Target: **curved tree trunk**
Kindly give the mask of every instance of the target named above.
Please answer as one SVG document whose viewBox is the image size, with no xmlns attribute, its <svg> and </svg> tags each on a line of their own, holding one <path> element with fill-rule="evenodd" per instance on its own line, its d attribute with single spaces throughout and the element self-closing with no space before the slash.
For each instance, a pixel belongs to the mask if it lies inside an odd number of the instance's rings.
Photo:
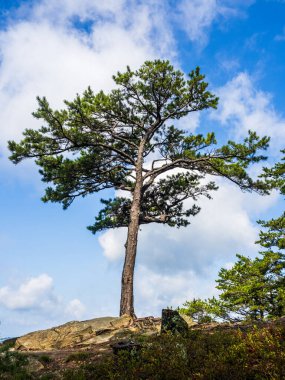
<svg viewBox="0 0 285 380">
<path fill-rule="evenodd" d="M 124 265 L 122 274 L 121 289 L 120 316 L 123 315 L 135 316 L 134 307 L 133 285 L 134 279 L 134 272 L 137 248 L 139 224 L 140 211 L 141 207 L 142 185 L 143 185 L 142 174 L 143 155 L 144 143 L 142 140 L 139 149 L 136 170 L 136 182 L 133 194 L 133 199 L 130 214 L 130 223 L 128 227 L 128 231 Z"/>
</svg>

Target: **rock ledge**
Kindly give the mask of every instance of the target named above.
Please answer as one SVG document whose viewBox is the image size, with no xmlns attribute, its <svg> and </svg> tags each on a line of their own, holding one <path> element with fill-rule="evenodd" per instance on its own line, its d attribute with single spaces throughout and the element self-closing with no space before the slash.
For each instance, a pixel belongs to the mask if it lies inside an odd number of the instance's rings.
<svg viewBox="0 0 285 380">
<path fill-rule="evenodd" d="M 119 340 L 130 337 L 135 334 L 139 333 L 148 335 L 157 334 L 160 330 L 160 319 L 151 317 L 134 320 L 128 316 L 120 317 L 103 317 L 80 322 L 76 321 L 71 322 L 52 328 L 38 331 L 27 334 L 17 339 L 15 345 L 15 350 L 26 351 L 48 351 L 68 349 L 86 349 L 99 344 L 106 343 L 113 343 Z"/>
</svg>

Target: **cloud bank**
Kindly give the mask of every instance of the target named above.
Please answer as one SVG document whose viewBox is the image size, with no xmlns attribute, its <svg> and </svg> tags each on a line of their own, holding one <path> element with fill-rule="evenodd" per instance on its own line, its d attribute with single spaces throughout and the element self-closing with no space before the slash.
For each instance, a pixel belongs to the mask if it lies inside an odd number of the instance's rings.
<svg viewBox="0 0 285 380">
<path fill-rule="evenodd" d="M 83 317 L 86 309 L 85 307 L 79 299 L 74 299 L 66 303 L 63 299 L 55 294 L 53 283 L 53 278 L 44 273 L 36 277 L 32 277 L 25 280 L 21 283 L 17 285 L 7 285 L 0 288 L 0 305 L 6 309 L 19 312 L 32 312 L 40 316 L 47 313 L 54 317 L 58 317 L 64 313 L 69 318 L 76 318 L 78 319 Z"/>
</svg>

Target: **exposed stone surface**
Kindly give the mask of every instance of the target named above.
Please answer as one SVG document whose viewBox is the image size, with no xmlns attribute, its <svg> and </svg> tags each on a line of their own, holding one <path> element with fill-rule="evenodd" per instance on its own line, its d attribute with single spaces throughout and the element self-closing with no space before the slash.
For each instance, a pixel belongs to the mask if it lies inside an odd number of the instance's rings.
<svg viewBox="0 0 285 380">
<path fill-rule="evenodd" d="M 112 317 L 105 317 L 79 322 L 70 322 L 60 326 L 45 330 L 36 331 L 23 336 L 17 339 L 15 345 L 15 350 L 28 351 L 47 351 L 67 349 L 75 349 L 86 348 L 108 342 L 114 342 L 124 338 L 128 338 L 137 333 L 156 334 L 160 331 L 160 319 L 151 317 L 134 320 L 128 316 L 123 316 L 118 318 Z"/>
<path fill-rule="evenodd" d="M 188 327 L 189 328 L 190 328 L 198 324 L 192 320 L 194 319 L 191 318 L 191 317 L 184 314 L 180 314 L 179 312 L 179 314 L 184 320 L 187 323 Z"/>
<path fill-rule="evenodd" d="M 17 339 L 15 345 L 15 350 L 26 351 L 47 351 L 77 349 L 87 349 L 96 346 L 112 344 L 120 340 L 132 338 L 136 334 L 152 335 L 161 333 L 161 318 L 148 317 L 133 319 L 127 315 L 121 317 L 103 317 L 80 322 L 76 321 L 70 322 L 63 325 L 48 329 L 34 332 L 25 335 Z M 171 311 L 171 318 L 166 321 L 167 325 L 162 330 L 169 329 L 178 332 L 186 330 L 193 325 L 192 319 L 184 315 L 180 316 L 177 311 Z M 166 310 L 169 315 L 170 311 Z"/>
</svg>

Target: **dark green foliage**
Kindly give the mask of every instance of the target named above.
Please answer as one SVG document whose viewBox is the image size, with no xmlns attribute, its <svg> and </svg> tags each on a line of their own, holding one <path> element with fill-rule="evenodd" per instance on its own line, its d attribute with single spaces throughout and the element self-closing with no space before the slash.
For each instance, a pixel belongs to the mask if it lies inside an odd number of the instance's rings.
<svg viewBox="0 0 285 380">
<path fill-rule="evenodd" d="M 42 375 L 38 376 L 37 375 L 37 379 L 44 380 L 55 380 L 60 379 L 60 377 L 55 375 L 55 373 L 49 372 L 51 373 L 46 373 Z"/>
<path fill-rule="evenodd" d="M 262 246 L 266 248 L 270 248 L 285 249 L 285 212 L 283 212 L 283 214 L 279 217 L 275 219 L 272 219 L 268 221 L 259 221 L 259 224 L 264 228 L 266 228 L 266 230 L 260 232 L 259 239 L 258 243 L 262 245 Z"/>
<path fill-rule="evenodd" d="M 41 380 L 54 380 L 60 378 L 59 375 L 57 378 L 55 374 L 56 373 L 46 373 L 44 374 L 36 377 Z"/>
<path fill-rule="evenodd" d="M 264 168 L 264 172 L 263 173 L 260 177 L 265 178 L 268 186 L 269 186 L 273 189 L 279 189 L 281 194 L 285 195 L 285 155 L 280 162 L 276 163 L 272 168 Z M 281 153 L 285 154 L 285 149 L 280 151 L 282 152 Z"/>
<path fill-rule="evenodd" d="M 219 297 L 206 300 L 195 300 L 186 302 L 182 311 L 186 314 L 199 321 L 199 318 L 205 322 L 213 320 L 226 320 L 230 321 L 245 320 L 262 320 L 282 317 L 285 313 L 285 255 L 282 251 L 284 238 L 284 231 L 283 220 L 282 217 L 268 222 L 263 222 L 263 226 L 269 229 L 266 231 L 261 231 L 259 243 L 269 249 L 260 253 L 260 256 L 253 259 L 242 255 L 237 255 L 237 261 L 231 269 L 221 268 L 216 282 L 218 283 L 217 287 L 220 291 Z"/>
<path fill-rule="evenodd" d="M 16 352 L 11 352 L 7 351 L 8 348 L 6 347 L 5 351 L 0 353 L 0 379 L 19 380 L 28 380 L 33 378 L 27 371 L 26 367 L 28 364 L 28 358 L 23 355 Z"/>
<path fill-rule="evenodd" d="M 94 217 L 96 221 L 94 225 L 87 227 L 94 234 L 99 231 L 109 228 L 124 227 L 128 227 L 130 220 L 130 214 L 131 200 L 126 198 L 120 197 L 115 197 L 117 198 L 107 200 L 101 199 L 101 203 L 106 206 L 99 212 L 98 217 Z"/>
<path fill-rule="evenodd" d="M 87 371 L 83 369 L 69 369 L 65 371 L 62 377 L 63 380 L 83 380 L 92 379 L 91 375 L 89 375 Z M 94 379 L 97 377 L 93 377 Z M 102 380 L 104 379 L 102 378 L 101 378 Z M 100 380 L 100 377 L 99 378 Z"/>
<path fill-rule="evenodd" d="M 280 217 L 266 221 L 259 221 L 258 223 L 267 230 L 261 231 L 260 236 L 258 243 L 266 248 L 270 248 L 285 249 L 285 212 L 283 212 Z M 285 195 L 285 156 L 281 162 L 275 164 L 274 168 L 264 168 L 264 171 L 261 177 L 265 178 L 267 186 L 271 188 L 279 190 L 281 195 Z M 285 149 L 280 152 L 285 154 Z"/>
<path fill-rule="evenodd" d="M 206 300 L 196 299 L 186 302 L 180 311 L 190 316 L 199 323 L 203 323 L 220 320 L 233 321 L 251 320 L 255 321 L 282 317 L 285 313 L 285 258 L 284 254 L 280 252 L 267 251 L 261 253 L 259 257 L 253 259 L 241 255 L 237 255 L 237 261 L 231 269 L 222 268 L 219 273 L 217 289 L 221 291 L 218 298 L 213 298 Z"/>
<path fill-rule="evenodd" d="M 232 313 L 236 314 L 237 319 L 263 320 L 269 318 L 281 317 L 285 312 L 285 280 L 284 276 L 285 262 L 284 254 L 277 252 L 268 251 L 261 253 L 261 257 L 251 259 L 237 254 L 238 260 L 232 268 L 227 270 L 223 268 L 219 273 L 218 284 L 217 288 L 221 290 L 220 298 L 223 308 L 228 311 L 228 315 Z"/>
<path fill-rule="evenodd" d="M 157 222 L 179 227 L 189 225 L 188 217 L 196 215 L 200 209 L 195 203 L 188 211 L 183 208 L 183 201 L 191 197 L 195 202 L 200 195 L 210 197 L 210 191 L 218 189 L 213 182 L 201 184 L 206 174 L 225 177 L 236 183 L 242 190 L 255 190 L 263 193 L 267 191 L 262 181 L 253 181 L 246 171 L 248 164 L 265 159 L 258 152 L 267 148 L 269 139 L 259 137 L 252 131 L 242 144 L 230 141 L 224 146 L 217 148 L 214 133 L 210 133 L 206 136 L 189 134 L 174 127 L 170 122 L 181 118 L 192 112 L 217 107 L 218 99 L 207 90 L 207 84 L 198 68 L 190 73 L 187 78 L 167 61 L 156 60 L 152 62 L 148 61 L 137 71 L 132 71 L 129 67 L 125 73 L 118 73 L 113 77 L 117 87 L 108 94 L 101 92 L 94 94 L 89 87 L 82 96 L 77 96 L 73 102 L 65 101 L 66 108 L 62 110 L 52 110 L 46 98 L 38 98 L 39 108 L 33 115 L 44 122 L 44 126 L 37 130 L 27 129 L 24 133 L 24 139 L 19 143 L 10 140 L 11 160 L 16 164 L 26 158 L 35 158 L 44 182 L 52 184 L 46 190 L 43 201 L 61 202 L 64 208 L 68 207 L 76 197 L 84 196 L 110 188 L 127 191 L 132 195 L 136 181 L 136 168 L 140 144 L 144 139 L 143 160 L 154 158 L 151 167 L 143 167 L 142 197 L 139 223 L 143 224 Z M 108 228 L 128 226 L 130 218 L 131 202 L 129 198 L 118 197 L 112 200 L 103 200 L 104 207 L 99 214 L 94 225 L 88 228 L 94 233 Z M 162 179 L 158 177 L 162 174 L 176 168 L 189 170 L 179 174 L 172 174 Z"/>
<path fill-rule="evenodd" d="M 140 217 L 140 224 L 145 224 L 154 222 L 159 223 L 163 223 L 173 227 L 187 226 L 190 222 L 184 217 L 195 216 L 201 209 L 195 204 L 188 210 L 183 210 L 183 201 L 189 198 L 197 200 L 199 196 L 203 195 L 210 198 L 209 191 L 213 190 L 217 190 L 217 187 L 212 181 L 205 185 L 200 184 L 202 176 L 192 173 L 179 173 L 168 176 L 166 179 L 161 179 L 151 185 L 144 193 L 142 199 L 142 203 Z M 94 233 L 107 228 L 128 226 L 130 219 L 131 200 L 117 196 L 115 199 L 103 200 L 100 201 L 107 206 L 100 211 L 98 217 L 96 217 L 96 224 L 87 228 Z"/>
</svg>

